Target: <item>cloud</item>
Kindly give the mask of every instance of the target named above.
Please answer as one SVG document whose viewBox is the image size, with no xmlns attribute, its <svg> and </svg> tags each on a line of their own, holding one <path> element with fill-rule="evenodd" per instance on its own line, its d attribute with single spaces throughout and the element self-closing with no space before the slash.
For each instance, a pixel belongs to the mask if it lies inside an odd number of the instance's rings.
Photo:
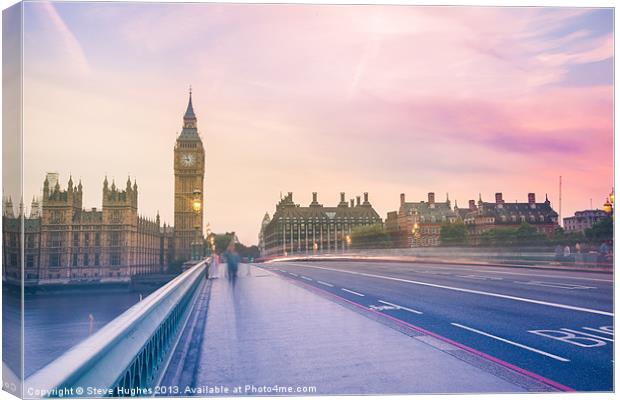
<svg viewBox="0 0 620 400">
<path fill-rule="evenodd" d="M 64 46 L 64 50 L 69 59 L 65 61 L 76 67 L 77 71 L 85 75 L 90 74 L 91 69 L 84 51 L 82 47 L 73 32 L 68 27 L 57 11 L 52 2 L 47 1 L 40 3 L 41 8 L 46 14 L 56 31 L 61 38 Z"/>
<path fill-rule="evenodd" d="M 593 65 L 613 62 L 613 26 L 594 26 L 593 9 L 546 8 L 355 6 L 200 4 L 65 3 L 45 6 L 46 20 L 27 28 L 29 62 L 26 107 L 29 113 L 28 140 L 46 144 L 52 132 L 78 144 L 97 139 L 97 155 L 90 155 L 88 145 L 61 158 L 42 145 L 29 145 L 31 159 L 39 163 L 28 170 L 38 178 L 30 192 L 40 191 L 40 175 L 49 168 L 77 173 L 74 165 L 81 165 L 87 179 L 98 189 L 102 171 L 121 178 L 130 170 L 141 183 L 140 211 L 152 216 L 158 208 L 165 220 L 172 221 L 171 149 L 186 102 L 187 83 L 194 85 L 194 104 L 207 149 L 208 218 L 215 229 L 237 230 L 245 242 L 254 242 L 260 219 L 282 191 L 334 193 L 370 191 L 381 213 L 395 205 L 399 192 L 447 190 L 464 199 L 499 190 L 502 184 L 519 193 L 550 190 L 560 172 L 573 182 L 574 198 L 596 196 L 593 192 L 607 186 L 613 174 L 613 91 L 611 70 Z M 67 71 L 71 65 L 97 72 L 97 79 L 82 80 Z M 146 146 L 149 151 L 139 151 L 140 166 L 130 162 L 132 150 Z M 98 205 L 99 195 L 94 188 L 88 203 Z M 608 79 L 590 79 L 602 70 Z M 115 163 L 102 163 L 114 154 Z"/>
</svg>

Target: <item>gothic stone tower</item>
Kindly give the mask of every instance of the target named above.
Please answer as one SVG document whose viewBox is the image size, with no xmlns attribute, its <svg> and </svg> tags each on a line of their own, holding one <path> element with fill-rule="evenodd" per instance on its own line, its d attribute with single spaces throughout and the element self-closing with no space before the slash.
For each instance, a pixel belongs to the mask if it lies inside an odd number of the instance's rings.
<svg viewBox="0 0 620 400">
<path fill-rule="evenodd" d="M 175 255 L 176 260 L 187 260 L 191 258 L 191 245 L 198 235 L 202 239 L 203 227 L 203 206 L 198 213 L 193 209 L 192 204 L 195 197 L 199 197 L 202 206 L 204 202 L 205 149 L 197 130 L 197 121 L 193 108 L 190 88 L 188 107 L 183 118 L 183 128 L 181 133 L 177 138 L 174 150 L 174 167 L 175 183 L 174 192 L 175 196 L 174 203 Z"/>
</svg>

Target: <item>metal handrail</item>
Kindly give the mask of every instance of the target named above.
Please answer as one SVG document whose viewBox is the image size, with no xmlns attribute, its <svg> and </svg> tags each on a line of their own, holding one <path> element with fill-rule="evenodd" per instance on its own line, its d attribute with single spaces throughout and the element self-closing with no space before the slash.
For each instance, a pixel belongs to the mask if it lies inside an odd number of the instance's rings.
<svg viewBox="0 0 620 400">
<path fill-rule="evenodd" d="M 112 392 L 121 389 L 148 388 L 164 372 L 160 370 L 170 355 L 170 351 L 176 340 L 179 331 L 190 312 L 199 287 L 204 282 L 211 259 L 206 259 L 190 268 L 124 312 L 90 337 L 75 346 L 24 381 L 24 396 L 29 397 L 67 397 L 74 396 L 97 397 L 104 395 L 113 396 L 122 396 L 131 394 Z M 89 388 L 108 390 L 107 393 L 92 394 L 88 392 Z"/>
</svg>

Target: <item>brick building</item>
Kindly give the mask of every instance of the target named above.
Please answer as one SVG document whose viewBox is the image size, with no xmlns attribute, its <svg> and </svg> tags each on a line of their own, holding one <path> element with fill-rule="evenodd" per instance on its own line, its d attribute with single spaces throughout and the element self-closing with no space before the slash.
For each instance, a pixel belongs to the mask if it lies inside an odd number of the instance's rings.
<svg viewBox="0 0 620 400">
<path fill-rule="evenodd" d="M 547 197 L 544 202 L 540 203 L 536 202 L 534 193 L 528 193 L 528 202 L 522 202 L 508 203 L 504 201 L 502 193 L 495 193 L 495 202 L 484 202 L 480 196 L 477 205 L 474 200 L 469 200 L 469 208 L 465 210 L 458 210 L 457 214 L 461 216 L 467 228 L 468 241 L 472 244 L 480 244 L 480 235 L 491 229 L 499 227 L 507 227 L 518 228 L 521 224 L 525 222 L 535 227 L 539 233 L 543 233 L 548 236 L 552 236 L 558 227 L 558 214 L 551 206 L 550 202 Z"/>
<path fill-rule="evenodd" d="M 434 192 L 428 192 L 427 201 L 411 202 L 407 202 L 403 192 L 400 196 L 400 206 L 398 211 L 393 211 L 388 213 L 385 225 L 386 230 L 392 238 L 394 244 L 398 247 L 417 247 L 438 246 L 440 242 L 441 225 L 448 222 L 452 223 L 456 221 L 458 217 L 451 207 L 451 203 L 447 195 L 445 202 L 436 202 Z"/>
<path fill-rule="evenodd" d="M 609 217 L 610 213 L 608 213 L 603 210 L 595 209 L 597 210 L 587 210 L 579 211 L 575 212 L 574 216 L 565 218 L 563 220 L 563 226 L 566 232 L 580 232 L 584 233 L 586 229 L 590 228 L 596 223 L 597 223 L 603 219 Z"/>
</svg>

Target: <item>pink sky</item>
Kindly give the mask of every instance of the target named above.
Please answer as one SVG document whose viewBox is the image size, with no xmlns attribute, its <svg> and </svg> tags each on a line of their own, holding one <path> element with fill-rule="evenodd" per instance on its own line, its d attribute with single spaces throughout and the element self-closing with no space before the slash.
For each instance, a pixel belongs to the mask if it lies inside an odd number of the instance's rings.
<svg viewBox="0 0 620 400">
<path fill-rule="evenodd" d="M 593 205 L 600 208 L 613 184 L 613 19 L 612 9 L 586 9 L 438 7 L 85 3 L 27 3 L 25 15 L 24 70 L 25 198 L 39 193 L 46 171 L 58 171 L 65 185 L 70 173 L 84 183 L 85 207 L 100 207 L 103 176 L 124 183 L 129 173 L 139 181 L 139 212 L 153 218 L 158 210 L 165 221 L 173 221 L 172 150 L 186 104 L 188 84 L 194 88 L 194 106 L 207 152 L 206 219 L 215 231 L 236 231 L 243 243 L 255 243 L 264 212 L 272 214 L 281 192 L 293 191 L 295 201 L 306 206 L 315 190 L 323 204 L 336 205 L 343 190 L 349 199 L 366 191 L 381 217 L 398 207 L 398 194 L 406 192 L 408 200 L 423 200 L 431 190 L 441 199 L 447 191 L 462 207 L 480 194 L 490 202 L 495 192 L 503 192 L 506 201 L 526 201 L 528 192 L 535 192 L 541 202 L 546 192 L 557 209 L 558 175 L 563 175 L 563 217 Z"/>
</svg>

